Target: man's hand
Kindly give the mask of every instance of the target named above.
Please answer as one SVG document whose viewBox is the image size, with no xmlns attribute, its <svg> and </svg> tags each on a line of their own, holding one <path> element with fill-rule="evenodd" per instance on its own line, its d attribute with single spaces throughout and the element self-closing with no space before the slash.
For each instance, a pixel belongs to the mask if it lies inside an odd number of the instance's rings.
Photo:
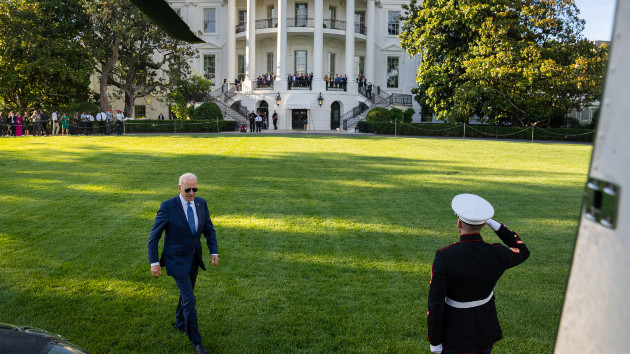
<svg viewBox="0 0 630 354">
<path fill-rule="evenodd" d="M 153 265 L 155 266 L 151 266 L 151 274 L 155 277 L 157 278 L 158 277 L 161 275 L 161 266 L 159 265 Z"/>
<path fill-rule="evenodd" d="M 219 262 L 219 258 L 218 255 L 211 255 L 211 260 L 212 266 L 217 266 Z"/>
</svg>

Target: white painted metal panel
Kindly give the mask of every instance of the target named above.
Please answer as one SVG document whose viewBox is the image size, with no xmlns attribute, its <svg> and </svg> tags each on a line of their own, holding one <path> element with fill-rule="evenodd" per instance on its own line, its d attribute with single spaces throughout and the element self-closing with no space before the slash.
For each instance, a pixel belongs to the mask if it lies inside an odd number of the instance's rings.
<svg viewBox="0 0 630 354">
<path fill-rule="evenodd" d="M 618 0 L 614 29 L 603 102 L 588 180 L 604 181 L 600 186 L 609 184 L 616 186 L 616 225 L 606 227 L 607 221 L 591 220 L 587 203 L 582 212 L 575 251 L 555 349 L 555 353 L 627 353 L 630 349 L 630 159 L 630 69 L 628 62 L 630 55 L 630 0 Z M 585 195 L 590 194 L 587 186 Z"/>
</svg>

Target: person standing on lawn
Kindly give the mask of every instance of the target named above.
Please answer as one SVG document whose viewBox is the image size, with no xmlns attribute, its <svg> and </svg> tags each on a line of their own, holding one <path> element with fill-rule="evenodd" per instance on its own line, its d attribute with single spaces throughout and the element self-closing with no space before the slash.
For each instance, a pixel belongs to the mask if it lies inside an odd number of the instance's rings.
<svg viewBox="0 0 630 354">
<path fill-rule="evenodd" d="M 274 124 L 274 130 L 275 130 L 279 129 L 277 127 L 278 115 L 275 109 L 274 112 L 272 116 L 273 126 Z"/>
<path fill-rule="evenodd" d="M 117 109 L 117 113 L 116 117 L 118 126 L 118 131 L 117 135 L 122 135 L 123 133 L 124 120 L 124 116 L 119 109 L 118 111 Z"/>
<path fill-rule="evenodd" d="M 202 342 L 198 327 L 197 313 L 195 307 L 196 299 L 193 293 L 199 268 L 206 270 L 202 257 L 202 245 L 199 237 L 204 234 L 211 257 L 211 263 L 214 267 L 219 263 L 217 239 L 205 200 L 196 196 L 198 182 L 196 176 L 191 173 L 186 173 L 179 178 L 178 195 L 162 203 L 159 209 L 149 237 L 148 248 L 149 262 L 151 266 L 151 274 L 155 277 L 161 276 L 161 267 L 166 267 L 168 275 L 173 277 L 180 293 L 179 301 L 177 306 L 175 328 L 180 331 L 186 333 L 196 353 L 209 353 Z M 158 258 L 158 244 L 163 232 L 165 232 L 164 246 L 162 255 Z"/>
<path fill-rule="evenodd" d="M 460 194 L 453 198 L 451 205 L 457 217 L 457 227 L 460 233 L 460 241 L 437 251 L 433 262 L 428 300 L 428 316 L 427 327 L 431 353 L 490 353 L 495 342 L 503 338 L 496 311 L 493 288 L 506 269 L 519 265 L 529 257 L 530 252 L 517 234 L 501 224 L 491 219 L 494 215 L 494 209 L 491 204 L 481 197 L 471 194 Z M 491 227 L 507 247 L 500 244 L 488 244 L 483 241 L 480 232 L 484 225 Z"/>
</svg>

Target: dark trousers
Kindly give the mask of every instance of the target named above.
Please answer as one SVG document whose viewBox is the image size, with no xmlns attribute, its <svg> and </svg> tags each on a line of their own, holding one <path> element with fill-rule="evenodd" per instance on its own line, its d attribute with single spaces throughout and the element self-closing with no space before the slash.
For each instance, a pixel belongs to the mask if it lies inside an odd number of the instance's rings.
<svg viewBox="0 0 630 354">
<path fill-rule="evenodd" d="M 34 132 L 33 136 L 41 136 L 43 135 L 42 130 L 42 125 L 40 122 L 36 122 L 33 124 Z"/>
<path fill-rule="evenodd" d="M 256 124 L 256 130 L 257 132 L 261 132 L 261 130 L 262 122 L 260 121 L 255 122 Z"/>
<path fill-rule="evenodd" d="M 122 135 L 123 133 L 123 123 L 124 125 L 123 121 L 120 121 L 119 119 L 118 124 L 118 135 Z"/>
<path fill-rule="evenodd" d="M 110 135 L 111 133 L 111 125 L 112 125 L 111 121 L 107 120 L 106 123 L 107 127 L 106 131 L 106 135 Z"/>
<path fill-rule="evenodd" d="M 84 135 L 88 135 L 88 123 L 87 121 L 83 121 L 82 123 L 84 130 Z"/>
<path fill-rule="evenodd" d="M 254 132 L 255 130 L 255 123 L 252 119 L 250 122 L 250 132 Z"/>
<path fill-rule="evenodd" d="M 106 130 L 105 123 L 104 121 L 98 121 L 98 124 L 100 135 L 104 135 L 106 134 Z"/>
<path fill-rule="evenodd" d="M 176 321 L 175 325 L 180 328 L 185 328 L 190 341 L 195 345 L 201 343 L 201 337 L 199 332 L 196 308 L 196 299 L 193 293 L 198 272 L 198 263 L 195 261 L 188 276 L 178 277 L 173 276 L 180 293 L 176 314 Z"/>
<path fill-rule="evenodd" d="M 273 119 L 274 130 L 277 130 L 277 119 Z"/>
</svg>

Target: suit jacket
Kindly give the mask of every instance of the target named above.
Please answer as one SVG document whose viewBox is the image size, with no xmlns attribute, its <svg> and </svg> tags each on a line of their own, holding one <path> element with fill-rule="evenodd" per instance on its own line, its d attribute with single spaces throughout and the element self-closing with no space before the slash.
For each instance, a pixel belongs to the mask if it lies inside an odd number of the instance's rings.
<svg viewBox="0 0 630 354">
<path fill-rule="evenodd" d="M 470 353 L 491 349 L 494 343 L 502 338 L 502 334 L 495 307 L 494 295 L 486 304 L 470 308 L 454 308 L 445 303 L 446 297 L 459 302 L 467 302 L 487 299 L 495 285 L 506 269 L 513 267 L 525 261 L 529 256 L 529 250 L 516 233 L 502 225 L 496 233 L 507 246 L 485 243 L 479 234 L 460 235 L 460 241 L 437 251 L 432 268 L 431 279 L 428 301 L 428 321 L 427 325 L 429 341 L 433 345 L 443 344 L 444 350 L 457 352 Z"/>
<path fill-rule="evenodd" d="M 202 232 L 206 239 L 208 248 L 211 254 L 218 254 L 218 248 L 215 231 L 209 213 L 206 201 L 198 196 L 194 200 L 194 204 L 198 218 L 198 226 L 194 235 L 191 231 L 178 194 L 177 196 L 161 203 L 153 226 L 149 235 L 148 249 L 149 263 L 154 263 L 159 261 L 161 266 L 165 267 L 169 276 L 187 276 L 192 268 L 195 258 L 200 268 L 206 269 L 202 259 L 202 248 L 200 239 Z M 158 259 L 158 244 L 163 232 L 165 232 L 164 246 L 162 256 Z"/>
</svg>

